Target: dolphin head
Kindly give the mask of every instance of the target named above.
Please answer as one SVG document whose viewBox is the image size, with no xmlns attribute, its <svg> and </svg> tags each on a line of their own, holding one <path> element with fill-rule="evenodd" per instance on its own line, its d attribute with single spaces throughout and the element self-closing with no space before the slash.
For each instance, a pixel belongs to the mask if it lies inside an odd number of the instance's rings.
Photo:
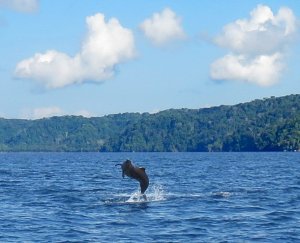
<svg viewBox="0 0 300 243">
<path fill-rule="evenodd" d="M 128 167 L 132 165 L 132 162 L 128 159 L 124 161 L 122 165 L 122 169 Z"/>
<path fill-rule="evenodd" d="M 129 173 L 133 166 L 131 161 L 127 159 L 128 160 L 124 161 L 121 165 L 122 171 L 122 176 L 124 179 L 125 175 L 129 176 Z"/>
</svg>

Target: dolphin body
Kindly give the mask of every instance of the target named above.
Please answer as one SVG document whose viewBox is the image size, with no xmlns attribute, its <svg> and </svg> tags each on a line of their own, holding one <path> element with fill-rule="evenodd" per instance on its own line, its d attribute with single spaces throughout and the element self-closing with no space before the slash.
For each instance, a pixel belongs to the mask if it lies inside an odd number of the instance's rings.
<svg viewBox="0 0 300 243">
<path fill-rule="evenodd" d="M 121 165 L 122 171 L 122 176 L 124 179 L 125 175 L 138 181 L 139 181 L 141 190 L 141 194 L 144 194 L 148 187 L 149 183 L 149 179 L 145 171 L 145 168 L 134 166 L 130 160 L 127 160 L 122 163 L 124 164 L 116 164 L 116 166 L 119 165 Z"/>
</svg>

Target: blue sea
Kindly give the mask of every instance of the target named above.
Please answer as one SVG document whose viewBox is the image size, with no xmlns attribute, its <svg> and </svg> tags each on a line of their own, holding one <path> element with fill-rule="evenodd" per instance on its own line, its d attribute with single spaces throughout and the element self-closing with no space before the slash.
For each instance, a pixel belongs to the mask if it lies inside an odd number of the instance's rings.
<svg viewBox="0 0 300 243">
<path fill-rule="evenodd" d="M 208 242 L 300 242 L 300 153 L 0 153 L 0 242 Z M 139 185 L 137 181 L 128 178 L 122 179 L 121 168 L 114 165 L 130 158 L 138 166 L 145 167 L 150 180 L 146 202 L 139 197 Z"/>
</svg>

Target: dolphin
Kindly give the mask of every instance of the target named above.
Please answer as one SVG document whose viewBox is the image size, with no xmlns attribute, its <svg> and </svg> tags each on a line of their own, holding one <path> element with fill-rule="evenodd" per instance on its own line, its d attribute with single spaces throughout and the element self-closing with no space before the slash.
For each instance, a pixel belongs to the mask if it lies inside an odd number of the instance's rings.
<svg viewBox="0 0 300 243">
<path fill-rule="evenodd" d="M 135 179 L 140 182 L 141 195 L 142 194 L 144 194 L 148 187 L 149 183 L 149 179 L 145 171 L 145 168 L 134 166 L 131 161 L 127 159 L 126 161 L 125 161 L 121 164 L 117 164 L 114 166 L 120 165 L 122 169 L 122 176 L 124 179 L 125 175 L 131 178 Z"/>
</svg>

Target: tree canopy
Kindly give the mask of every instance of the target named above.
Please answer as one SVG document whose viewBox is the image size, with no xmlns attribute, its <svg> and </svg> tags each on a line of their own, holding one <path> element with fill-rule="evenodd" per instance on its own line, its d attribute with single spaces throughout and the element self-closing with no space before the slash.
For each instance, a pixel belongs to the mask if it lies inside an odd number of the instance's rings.
<svg viewBox="0 0 300 243">
<path fill-rule="evenodd" d="M 145 113 L 128 113 L 111 115 L 100 117 L 85 118 L 81 116 L 70 116 L 54 117 L 35 120 L 9 119 L 0 118 L 0 151 L 91 151 L 112 152 L 133 151 L 140 152 L 203 151 L 300 151 L 300 95 L 290 95 L 283 97 L 274 97 L 231 106 L 222 106 L 199 109 L 170 109 L 153 114 Z"/>
</svg>

